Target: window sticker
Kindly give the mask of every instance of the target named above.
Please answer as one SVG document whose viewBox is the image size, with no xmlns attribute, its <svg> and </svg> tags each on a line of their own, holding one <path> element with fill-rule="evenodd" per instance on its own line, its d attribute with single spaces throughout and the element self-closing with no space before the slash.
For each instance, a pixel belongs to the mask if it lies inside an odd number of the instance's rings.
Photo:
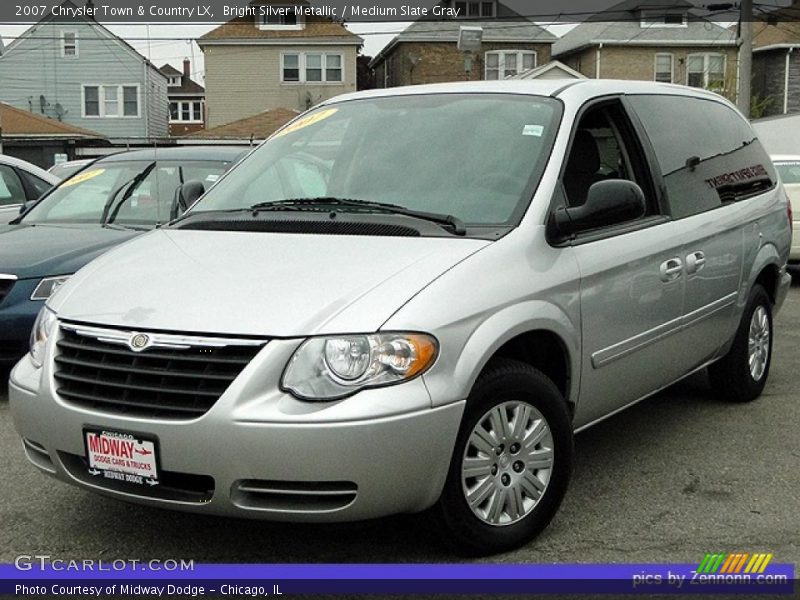
<svg viewBox="0 0 800 600">
<path fill-rule="evenodd" d="M 337 108 L 330 108 L 300 119 L 296 121 L 274 135 L 273 138 L 278 138 L 300 130 L 320 122 L 328 118 L 339 111 Z"/>
<path fill-rule="evenodd" d="M 524 126 L 523 130 L 522 135 L 526 136 L 530 136 L 541 137 L 544 131 L 544 126 L 540 125 L 529 125 Z"/>
<path fill-rule="evenodd" d="M 105 169 L 95 169 L 90 171 L 79 174 L 62 183 L 62 187 L 68 187 L 76 185 L 84 182 L 94 178 L 100 175 L 105 172 Z"/>
</svg>

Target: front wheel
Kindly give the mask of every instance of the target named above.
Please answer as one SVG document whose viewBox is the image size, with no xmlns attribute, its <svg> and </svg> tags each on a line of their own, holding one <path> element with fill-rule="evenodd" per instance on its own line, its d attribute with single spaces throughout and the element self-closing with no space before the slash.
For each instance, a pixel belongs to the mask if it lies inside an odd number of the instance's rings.
<svg viewBox="0 0 800 600">
<path fill-rule="evenodd" d="M 767 293 L 761 285 L 755 285 L 751 291 L 750 296 L 732 346 L 727 354 L 708 368 L 710 381 L 716 394 L 725 401 L 742 403 L 752 401 L 762 393 L 767 381 L 771 362 L 773 333 L 772 312 L 772 303 Z"/>
<path fill-rule="evenodd" d="M 496 361 L 480 376 L 470 396 L 457 440 L 444 490 L 437 506 L 438 519 L 457 552 L 470 555 L 484 555 L 510 550 L 528 542 L 547 526 L 560 505 L 566 491 L 572 464 L 573 441 L 571 420 L 565 401 L 553 383 L 539 371 L 526 364 L 510 360 Z"/>
</svg>

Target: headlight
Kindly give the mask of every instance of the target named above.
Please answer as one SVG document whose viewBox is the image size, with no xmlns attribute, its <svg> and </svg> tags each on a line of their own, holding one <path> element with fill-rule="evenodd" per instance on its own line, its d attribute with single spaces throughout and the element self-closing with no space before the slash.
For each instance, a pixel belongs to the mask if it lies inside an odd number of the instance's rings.
<svg viewBox="0 0 800 600">
<path fill-rule="evenodd" d="M 64 276 L 50 277 L 42 279 L 36 287 L 30 298 L 32 300 L 48 300 L 59 287 L 68 280 L 70 276 Z"/>
<path fill-rule="evenodd" d="M 282 380 L 282 388 L 301 399 L 327 401 L 346 397 L 366 388 L 385 386 L 406 381 L 424 372 L 433 364 L 438 350 L 436 340 L 428 335 L 412 333 L 387 333 L 383 334 L 342 336 L 309 339 L 300 346 L 289 362 Z"/>
<path fill-rule="evenodd" d="M 52 332 L 54 327 L 57 322 L 56 314 L 50 309 L 45 306 L 41 310 L 38 315 L 34 325 L 30 340 L 30 353 L 32 361 L 36 367 L 41 367 L 43 363 L 46 344 L 48 339 Z"/>
</svg>

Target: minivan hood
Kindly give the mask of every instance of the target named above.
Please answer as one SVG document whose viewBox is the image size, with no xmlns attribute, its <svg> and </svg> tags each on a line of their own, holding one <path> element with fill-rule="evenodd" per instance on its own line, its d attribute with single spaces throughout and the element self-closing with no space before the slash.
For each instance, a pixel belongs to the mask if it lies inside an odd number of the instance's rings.
<svg viewBox="0 0 800 600">
<path fill-rule="evenodd" d="M 93 259 L 110 248 L 140 233 L 136 231 L 105 228 L 98 225 L 21 225 L 0 226 L 0 273 L 14 274 L 20 279 L 72 274 Z"/>
<path fill-rule="evenodd" d="M 49 303 L 62 319 L 134 329 L 286 337 L 349 332 L 369 332 L 377 330 L 398 309 L 439 275 L 491 242 L 460 238 L 410 238 L 176 230 L 157 230 L 103 255 L 63 286 Z"/>
</svg>

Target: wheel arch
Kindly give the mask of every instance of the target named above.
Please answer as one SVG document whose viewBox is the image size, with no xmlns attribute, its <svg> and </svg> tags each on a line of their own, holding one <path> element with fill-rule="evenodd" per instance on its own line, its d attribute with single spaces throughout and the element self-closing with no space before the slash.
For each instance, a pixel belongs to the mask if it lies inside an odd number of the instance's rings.
<svg viewBox="0 0 800 600">
<path fill-rule="evenodd" d="M 754 285 L 759 284 L 764 287 L 773 304 L 775 304 L 779 290 L 781 269 L 780 256 L 776 247 L 771 244 L 765 244 L 759 251 L 753 263 L 747 278 L 743 287 L 740 303 L 746 303 L 749 296 L 750 291 Z"/>
<path fill-rule="evenodd" d="M 548 376 L 559 389 L 572 410 L 577 400 L 580 369 L 580 334 L 579 325 L 575 324 L 562 309 L 551 303 L 538 300 L 521 303 L 498 311 L 474 330 L 467 341 L 453 370 L 452 381 L 458 381 L 462 399 L 467 397 L 479 376 L 495 358 L 508 358 L 521 361 L 538 369 Z"/>
</svg>

